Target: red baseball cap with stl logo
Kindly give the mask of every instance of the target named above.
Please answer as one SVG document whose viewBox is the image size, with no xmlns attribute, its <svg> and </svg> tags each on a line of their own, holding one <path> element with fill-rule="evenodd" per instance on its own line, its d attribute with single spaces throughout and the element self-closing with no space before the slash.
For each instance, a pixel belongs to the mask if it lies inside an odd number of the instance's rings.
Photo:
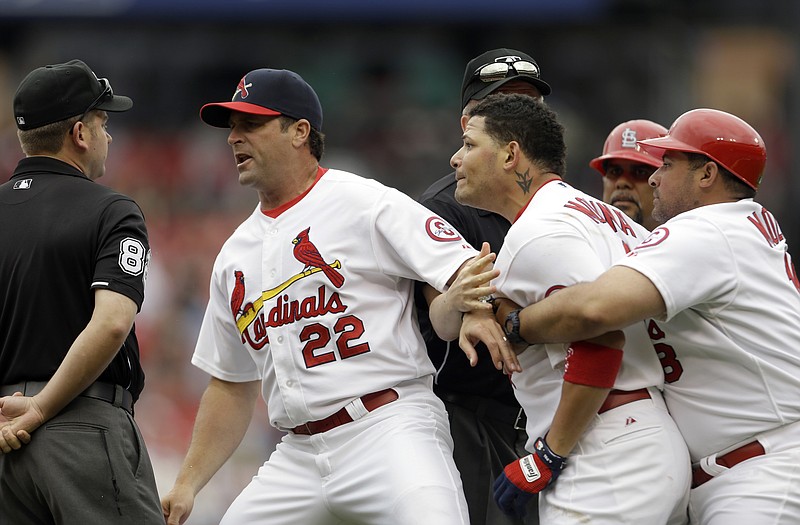
<svg viewBox="0 0 800 525">
<path fill-rule="evenodd" d="M 296 119 L 307 119 L 314 129 L 321 131 L 323 118 L 321 105 L 318 96 L 308 83 L 297 73 L 288 70 L 264 69 L 252 70 L 240 80 L 230 102 L 218 102 L 205 104 L 200 111 L 200 116 L 203 121 L 212 126 L 225 128 L 229 127 L 229 119 L 232 111 L 261 115 L 282 115 Z"/>
<path fill-rule="evenodd" d="M 605 142 L 602 155 L 590 161 L 589 165 L 603 175 L 606 174 L 607 161 L 614 159 L 621 160 L 628 160 L 657 168 L 661 166 L 661 159 L 654 156 L 637 146 L 637 141 L 659 137 L 662 137 L 668 133 L 666 128 L 652 121 L 643 119 L 637 119 L 624 122 L 615 127 L 609 134 Z"/>
</svg>

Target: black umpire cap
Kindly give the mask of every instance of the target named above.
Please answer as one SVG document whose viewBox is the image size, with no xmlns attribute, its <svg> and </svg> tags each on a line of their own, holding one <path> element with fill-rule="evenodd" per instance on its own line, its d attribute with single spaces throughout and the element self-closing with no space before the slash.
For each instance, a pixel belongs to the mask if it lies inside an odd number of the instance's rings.
<svg viewBox="0 0 800 525">
<path fill-rule="evenodd" d="M 471 60 L 467 65 L 462 84 L 462 110 L 471 99 L 479 100 L 484 98 L 508 82 L 515 80 L 525 81 L 536 87 L 543 96 L 549 95 L 552 91 L 550 85 L 541 78 L 541 71 L 535 60 L 529 55 L 517 50 L 505 48 L 500 48 L 486 52 Z"/>
<path fill-rule="evenodd" d="M 134 102 L 128 97 L 114 94 L 109 81 L 105 78 L 98 78 L 92 70 L 81 60 L 72 60 L 62 64 L 49 65 L 37 68 L 27 75 L 20 84 L 14 96 L 13 107 L 17 127 L 22 130 L 32 129 L 80 115 L 94 109 L 116 112 L 126 111 L 132 108 Z"/>
</svg>

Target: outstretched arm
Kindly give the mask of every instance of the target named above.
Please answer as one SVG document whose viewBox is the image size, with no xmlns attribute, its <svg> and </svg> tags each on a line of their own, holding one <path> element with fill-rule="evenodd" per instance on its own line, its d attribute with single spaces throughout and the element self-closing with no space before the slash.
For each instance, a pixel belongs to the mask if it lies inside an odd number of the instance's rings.
<svg viewBox="0 0 800 525">
<path fill-rule="evenodd" d="M 520 371 L 518 362 L 505 337 L 502 329 L 495 321 L 492 304 L 486 299 L 497 290 L 489 281 L 499 276 L 499 270 L 494 270 L 491 266 L 496 254 L 491 253 L 489 244 L 484 241 L 479 255 L 464 264 L 451 280 L 448 290 L 444 294 L 435 295 L 436 291 L 431 288 L 426 288 L 425 293 L 430 306 L 430 320 L 439 337 L 444 340 L 452 340 L 458 338 L 463 324 L 471 326 L 468 349 L 462 345 L 472 367 L 477 363 L 477 353 L 473 347 L 479 340 L 489 349 L 497 369 L 502 370 L 505 366 L 506 372 Z"/>
<path fill-rule="evenodd" d="M 461 324 L 462 315 L 467 312 L 474 311 L 492 312 L 492 306 L 483 299 L 495 292 L 495 287 L 490 284 L 491 280 L 499 275 L 499 270 L 492 269 L 492 263 L 495 259 L 495 254 L 490 251 L 490 245 L 484 241 L 479 255 L 464 263 L 448 282 L 448 288 L 445 292 L 440 294 L 430 286 L 426 287 L 424 292 L 430 308 L 429 314 L 431 322 L 438 336 L 446 342 L 457 338 Z"/>
<path fill-rule="evenodd" d="M 197 494 L 234 452 L 243 438 L 251 421 L 256 399 L 258 398 L 261 381 L 238 383 L 224 381 L 212 378 L 201 399 L 188 452 L 172 489 L 162 500 L 162 509 L 167 525 L 178 525 L 184 523 L 190 515 Z"/>
<path fill-rule="evenodd" d="M 659 291 L 649 279 L 637 271 L 624 266 L 614 266 L 592 282 L 578 284 L 565 288 L 538 302 L 525 307 L 520 313 L 520 334 L 529 343 L 564 343 L 579 340 L 587 340 L 613 330 L 620 330 L 638 321 L 653 317 L 658 317 L 666 312 L 666 307 Z M 498 312 L 499 318 L 503 312 Z"/>
</svg>

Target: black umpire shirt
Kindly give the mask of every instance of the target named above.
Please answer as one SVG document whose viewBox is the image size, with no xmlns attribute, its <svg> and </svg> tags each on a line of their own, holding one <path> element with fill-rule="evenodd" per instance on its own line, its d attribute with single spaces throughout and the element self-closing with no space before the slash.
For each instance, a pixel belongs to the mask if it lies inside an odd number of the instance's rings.
<svg viewBox="0 0 800 525">
<path fill-rule="evenodd" d="M 519 407 L 508 377 L 494 367 L 488 351 L 482 344 L 476 347 L 479 357 L 477 365 L 473 368 L 456 341 L 448 343 L 437 337 L 430 322 L 427 303 L 421 293 L 421 287 L 417 286 L 416 302 L 420 327 L 430 357 L 437 370 L 436 380 L 434 390 L 452 392 L 494 399 L 502 403 L 515 407 Z M 511 224 L 503 217 L 494 213 L 462 205 L 457 202 L 454 195 L 456 185 L 455 174 L 453 173 L 434 182 L 422 195 L 419 200 L 423 205 L 446 220 L 459 231 L 472 246 L 479 250 L 483 242 L 489 242 L 491 249 L 495 254 L 499 250 Z"/>
<path fill-rule="evenodd" d="M 0 386 L 26 381 L 45 381 L 51 378 L 79 333 L 87 326 L 94 308 L 94 290 L 101 287 L 130 297 L 140 309 L 144 298 L 144 284 L 150 252 L 146 228 L 141 210 L 133 200 L 89 179 L 74 167 L 54 158 L 37 156 L 22 159 L 8 182 L 0 186 Z M 144 374 L 140 364 L 138 343 L 133 328 L 120 351 L 99 378 L 103 382 L 118 384 L 128 389 L 136 401 L 144 385 Z"/>
</svg>

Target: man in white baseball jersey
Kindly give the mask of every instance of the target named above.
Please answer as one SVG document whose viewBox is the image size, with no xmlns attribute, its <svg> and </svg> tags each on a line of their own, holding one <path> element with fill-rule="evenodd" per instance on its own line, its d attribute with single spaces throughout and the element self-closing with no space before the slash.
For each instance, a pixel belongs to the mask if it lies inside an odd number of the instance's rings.
<svg viewBox="0 0 800 525">
<path fill-rule="evenodd" d="M 168 525 L 182 523 L 190 512 L 197 493 L 236 449 L 248 426 L 259 392 L 267 402 L 270 424 L 287 433 L 268 460 L 227 511 L 222 524 L 466 524 L 468 516 L 443 404 L 432 392 L 433 369 L 414 319 L 413 298 L 414 281 L 424 280 L 443 293 L 430 305 L 438 320 L 453 324 L 457 336 L 463 309 L 484 308 L 486 318 L 495 326 L 490 307 L 478 299 L 492 287 L 473 288 L 473 280 L 488 282 L 497 272 L 479 270 L 494 256 L 487 249 L 448 286 L 461 266 L 477 254 L 445 221 L 400 192 L 349 173 L 321 168 L 319 162 L 323 152 L 322 109 L 315 91 L 297 74 L 286 70 L 260 69 L 247 73 L 238 84 L 232 102 L 212 103 L 202 107 L 200 117 L 211 126 L 230 128 L 229 136 L 241 183 L 255 188 L 261 203 L 225 243 L 213 267 L 209 301 L 192 362 L 213 376 L 201 400 L 190 448 L 172 491 L 161 501 Z M 497 329 L 496 340 L 502 342 L 502 331 Z"/>
<path fill-rule="evenodd" d="M 624 339 L 605 338 L 564 344 L 531 346 L 518 357 L 523 371 L 512 375 L 516 396 L 527 413 L 541 415 L 527 420 L 529 456 L 508 464 L 495 484 L 495 500 L 506 512 L 520 512 L 531 495 L 539 492 L 539 518 L 542 524 L 655 524 L 685 523 L 690 478 L 688 453 L 677 428 L 667 412 L 662 396 L 663 374 L 643 323 L 625 328 Z M 598 276 L 616 260 L 645 239 L 649 232 L 621 211 L 574 188 L 562 180 L 565 170 L 564 131 L 554 112 L 530 96 L 501 94 L 490 96 L 470 111 L 461 149 L 452 158 L 458 182 L 455 195 L 459 202 L 503 214 L 512 224 L 497 257 L 497 296 L 524 305 L 538 301 L 562 288 Z M 464 327 L 471 326 L 472 313 L 465 315 Z M 507 328 L 509 338 L 516 343 L 514 330 Z"/>
<path fill-rule="evenodd" d="M 734 115 L 713 109 L 696 109 L 679 116 L 665 137 L 641 141 L 639 146 L 663 158 L 662 165 L 649 179 L 655 190 L 654 216 L 666 222 L 632 252 L 593 282 L 576 285 L 519 312 L 519 335 L 530 342 L 567 341 L 575 337 L 588 337 L 645 320 L 665 373 L 667 404 L 689 447 L 694 469 L 689 511 L 691 522 L 705 525 L 796 524 L 800 518 L 800 354 L 800 283 L 783 234 L 774 216 L 754 200 L 766 163 L 766 149 L 761 137 L 751 126 Z"/>
<path fill-rule="evenodd" d="M 651 120 L 637 119 L 624 122 L 614 127 L 607 137 L 601 154 L 588 164 L 603 176 L 603 201 L 619 208 L 638 223 L 651 230 L 660 224 L 652 217 L 653 203 L 653 190 L 648 181 L 650 176 L 661 163 L 659 159 L 649 154 L 637 146 L 637 140 L 641 140 L 663 136 L 667 133 L 667 129 Z"/>
</svg>

